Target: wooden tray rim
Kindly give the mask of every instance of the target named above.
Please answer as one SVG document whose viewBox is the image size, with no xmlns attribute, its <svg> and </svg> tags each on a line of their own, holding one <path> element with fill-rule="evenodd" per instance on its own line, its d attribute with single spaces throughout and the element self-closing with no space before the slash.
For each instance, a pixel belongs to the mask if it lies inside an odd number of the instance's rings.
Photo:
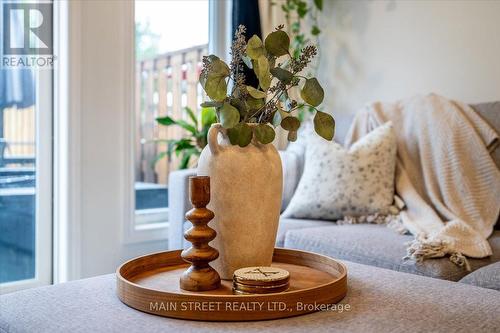
<svg viewBox="0 0 500 333">
<path fill-rule="evenodd" d="M 274 293 L 264 294 L 238 295 L 230 294 L 232 295 L 212 295 L 210 294 L 193 292 L 185 293 L 173 291 L 167 291 L 153 288 L 145 287 L 139 284 L 133 282 L 125 278 L 121 274 L 121 269 L 137 260 L 162 254 L 166 252 L 179 252 L 179 258 L 182 250 L 160 251 L 141 256 L 128 260 L 117 268 L 116 273 L 117 278 L 123 283 L 128 284 L 145 291 L 153 291 L 166 295 L 174 295 L 183 297 L 187 297 L 216 298 L 236 298 L 241 299 L 247 297 L 255 298 L 286 294 L 292 295 L 326 287 L 347 277 L 347 268 L 345 264 L 337 260 L 322 254 L 307 251 L 291 249 L 277 247 L 273 250 L 278 252 L 285 251 L 289 251 L 320 257 L 329 261 L 333 261 L 341 267 L 343 271 L 339 272 L 340 276 L 333 279 L 329 282 L 318 285 L 314 287 L 307 288 L 290 291 Z M 305 265 L 299 265 L 308 267 L 310 267 Z"/>
</svg>

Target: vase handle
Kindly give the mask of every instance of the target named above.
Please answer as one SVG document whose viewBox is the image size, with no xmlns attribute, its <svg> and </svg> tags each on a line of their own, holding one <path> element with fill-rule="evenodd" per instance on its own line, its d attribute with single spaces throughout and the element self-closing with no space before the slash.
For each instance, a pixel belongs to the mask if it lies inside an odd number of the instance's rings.
<svg viewBox="0 0 500 333">
<path fill-rule="evenodd" d="M 215 155 L 219 153 L 221 151 L 222 147 L 219 145 L 218 140 L 218 136 L 219 132 L 223 129 L 221 125 L 219 124 L 213 124 L 210 128 L 208 132 L 208 142 L 209 148 L 212 154 Z"/>
</svg>

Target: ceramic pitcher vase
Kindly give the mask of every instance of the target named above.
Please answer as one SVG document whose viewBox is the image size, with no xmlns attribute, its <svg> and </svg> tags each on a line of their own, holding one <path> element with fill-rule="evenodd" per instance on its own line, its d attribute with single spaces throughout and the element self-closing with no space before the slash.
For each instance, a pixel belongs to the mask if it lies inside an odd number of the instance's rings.
<svg viewBox="0 0 500 333">
<path fill-rule="evenodd" d="M 282 194 L 282 169 L 281 160 L 278 152 L 272 144 L 261 145 L 254 138 L 250 144 L 243 148 L 236 145 L 231 145 L 224 129 L 220 124 L 214 124 L 208 132 L 208 144 L 203 150 L 198 162 L 198 176 L 210 176 L 211 190 L 211 199 L 207 207 L 215 213 L 215 218 L 210 222 L 210 226 L 216 230 L 217 236 L 210 244 L 219 251 L 219 258 L 210 264 L 218 271 L 222 279 L 231 280 L 235 269 L 252 266 L 267 266 L 271 265 L 279 220 Z"/>
</svg>

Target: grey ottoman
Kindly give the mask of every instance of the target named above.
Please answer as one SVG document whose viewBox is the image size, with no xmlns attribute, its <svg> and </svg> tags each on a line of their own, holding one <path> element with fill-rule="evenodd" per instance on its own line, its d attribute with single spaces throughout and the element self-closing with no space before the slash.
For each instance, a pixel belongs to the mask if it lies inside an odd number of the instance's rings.
<svg viewBox="0 0 500 333">
<path fill-rule="evenodd" d="M 0 332 L 141 332 L 260 332 L 378 332 L 382 331 L 403 332 L 489 332 L 498 331 L 500 327 L 500 292 L 483 288 L 346 262 L 348 267 L 349 293 L 342 302 L 344 311 L 325 311 L 292 318 L 257 322 L 198 322 L 165 318 L 140 312 L 130 308 L 119 301 L 115 293 L 115 278 L 114 274 L 29 290 L 0 296 Z"/>
</svg>

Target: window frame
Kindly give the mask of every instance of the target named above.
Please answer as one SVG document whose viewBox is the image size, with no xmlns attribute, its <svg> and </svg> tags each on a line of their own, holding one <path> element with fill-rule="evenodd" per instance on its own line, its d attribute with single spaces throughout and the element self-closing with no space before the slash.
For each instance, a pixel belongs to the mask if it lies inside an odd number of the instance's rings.
<svg viewBox="0 0 500 333">
<path fill-rule="evenodd" d="M 125 119 L 127 132 L 133 134 L 127 136 L 126 140 L 128 148 L 125 153 L 125 162 L 129 167 L 126 168 L 126 178 L 125 185 L 128 190 L 125 200 L 125 216 L 127 217 L 124 222 L 123 235 L 123 240 L 125 244 L 129 244 L 152 241 L 164 240 L 168 240 L 168 231 L 171 221 L 168 220 L 168 208 L 149 210 L 135 210 L 135 198 L 134 153 L 136 133 L 135 119 L 134 115 L 135 109 L 135 15 L 135 6 L 129 6 L 127 16 L 127 23 L 125 27 L 127 34 L 132 37 L 126 42 L 126 63 L 125 78 L 129 83 L 126 88 L 130 91 L 126 95 L 128 108 L 127 111 L 129 116 Z M 231 19 L 232 0 L 225 1 L 209 0 L 209 52 L 213 53 L 226 54 L 229 48 Z"/>
<path fill-rule="evenodd" d="M 4 294 L 20 290 L 40 286 L 52 284 L 53 262 L 52 258 L 53 240 L 52 234 L 53 228 L 53 220 L 52 216 L 53 212 L 52 202 L 53 196 L 53 160 L 52 160 L 53 148 L 53 73 L 51 69 L 39 69 L 35 77 L 35 89 L 36 93 L 35 110 L 35 173 L 36 177 L 35 196 L 35 275 L 32 279 L 19 280 L 0 284 L 0 294 Z"/>
</svg>

